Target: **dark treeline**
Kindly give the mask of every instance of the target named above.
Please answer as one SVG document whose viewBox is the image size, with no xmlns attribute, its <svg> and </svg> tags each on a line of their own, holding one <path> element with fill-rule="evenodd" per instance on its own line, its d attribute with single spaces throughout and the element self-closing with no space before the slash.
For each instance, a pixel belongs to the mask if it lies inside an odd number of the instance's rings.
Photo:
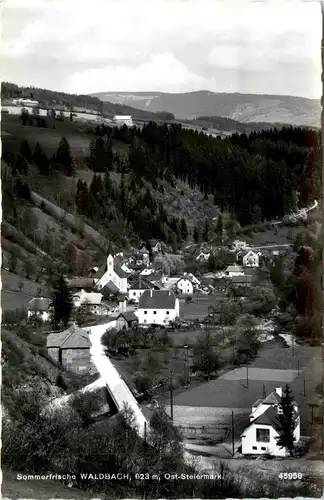
<svg viewBox="0 0 324 500">
<path fill-rule="evenodd" d="M 151 122 L 140 128 L 129 129 L 126 127 L 110 129 L 105 126 L 98 126 L 96 132 L 101 137 L 108 136 L 130 145 L 128 164 L 123 166 L 124 170 L 130 172 L 139 182 L 144 179 L 156 187 L 159 179 L 173 184 L 176 178 L 185 181 L 192 187 L 199 187 L 204 194 L 213 194 L 215 203 L 222 209 L 234 213 L 242 226 L 282 216 L 296 207 L 296 192 L 300 193 L 299 203 L 306 205 L 316 197 L 320 188 L 320 177 L 321 153 L 320 136 L 318 132 L 302 128 L 286 127 L 248 134 L 235 134 L 225 139 L 211 137 L 197 131 L 185 130 L 179 124 L 161 125 Z M 97 162 L 96 171 L 102 168 Z"/>
</svg>

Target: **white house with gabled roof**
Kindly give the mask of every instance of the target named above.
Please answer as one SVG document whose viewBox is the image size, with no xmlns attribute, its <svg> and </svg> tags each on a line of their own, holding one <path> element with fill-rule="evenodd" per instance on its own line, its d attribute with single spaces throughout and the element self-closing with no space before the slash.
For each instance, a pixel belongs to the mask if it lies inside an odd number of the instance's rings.
<svg viewBox="0 0 324 500">
<path fill-rule="evenodd" d="M 242 443 L 242 455 L 254 455 L 269 454 L 273 456 L 283 457 L 287 456 L 288 452 L 285 448 L 280 448 L 277 443 L 277 439 L 280 434 L 280 426 L 279 415 L 282 411 L 280 406 L 282 395 L 282 388 L 278 387 L 264 399 L 260 399 L 255 402 L 252 407 L 252 411 L 250 415 L 250 424 L 241 435 Z M 294 402 L 294 413 L 295 427 L 294 432 L 295 442 L 298 443 L 300 439 L 300 417 L 297 404 L 298 403 Z"/>
<path fill-rule="evenodd" d="M 135 301 L 133 302 L 138 303 L 141 296 L 145 291 L 145 290 L 149 290 L 154 289 L 154 285 L 149 281 L 145 279 L 145 277 L 140 275 L 137 281 L 129 288 L 128 293 L 128 300 Z"/>
<path fill-rule="evenodd" d="M 190 278 L 186 276 L 182 276 L 176 283 L 176 288 L 183 294 L 188 295 L 192 295 L 194 291 L 194 285 Z"/>
<path fill-rule="evenodd" d="M 254 252 L 253 250 L 249 250 L 244 256 L 243 254 L 242 262 L 244 267 L 259 267 L 259 257 L 258 253 Z"/>
<path fill-rule="evenodd" d="M 179 301 L 171 290 L 154 290 L 145 290 L 141 297 L 140 297 L 137 311 L 135 312 L 139 320 L 139 324 L 146 325 L 156 324 L 159 325 L 166 326 L 180 315 Z"/>
<path fill-rule="evenodd" d="M 115 115 L 113 119 L 113 125 L 117 126 L 121 126 L 126 125 L 129 127 L 131 127 L 135 124 L 133 124 L 132 116 L 130 115 Z"/>
</svg>

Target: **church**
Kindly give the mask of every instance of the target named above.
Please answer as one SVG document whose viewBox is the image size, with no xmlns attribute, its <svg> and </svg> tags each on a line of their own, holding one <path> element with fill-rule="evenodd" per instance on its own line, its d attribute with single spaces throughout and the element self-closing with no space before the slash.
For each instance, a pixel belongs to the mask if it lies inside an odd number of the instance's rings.
<svg viewBox="0 0 324 500">
<path fill-rule="evenodd" d="M 110 250 L 106 262 L 99 270 L 95 278 L 97 278 L 96 284 L 95 286 L 98 291 L 102 290 L 105 287 L 111 289 L 112 293 L 117 292 L 124 294 L 127 294 L 127 278 L 128 274 L 121 268 L 121 264 L 116 256 L 115 258 L 113 254 Z"/>
</svg>

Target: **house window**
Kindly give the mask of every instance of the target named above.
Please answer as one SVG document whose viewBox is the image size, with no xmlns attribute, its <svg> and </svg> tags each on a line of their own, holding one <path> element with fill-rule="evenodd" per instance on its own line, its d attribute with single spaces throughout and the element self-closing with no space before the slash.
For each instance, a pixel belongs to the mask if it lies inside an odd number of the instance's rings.
<svg viewBox="0 0 324 500">
<path fill-rule="evenodd" d="M 148 320 L 144 319 L 144 323 L 147 323 L 147 321 Z"/>
<path fill-rule="evenodd" d="M 147 314 L 147 311 L 144 311 L 144 314 Z"/>
<path fill-rule="evenodd" d="M 259 442 L 270 442 L 270 430 L 268 429 L 263 429 L 257 428 L 256 431 L 256 441 Z"/>
<path fill-rule="evenodd" d="M 166 320 L 164 318 L 163 323 L 166 323 Z"/>
<path fill-rule="evenodd" d="M 156 314 L 156 311 L 152 312 L 155 314 Z"/>
<path fill-rule="evenodd" d="M 266 447 L 261 447 L 262 452 L 263 451 L 266 451 Z"/>
<path fill-rule="evenodd" d="M 136 296 L 136 292 L 134 290 L 133 295 L 134 296 Z"/>
<path fill-rule="evenodd" d="M 166 314 L 169 315 L 169 311 L 166 311 Z"/>
<path fill-rule="evenodd" d="M 254 450 L 257 450 L 257 446 L 252 446 L 253 451 Z"/>
</svg>

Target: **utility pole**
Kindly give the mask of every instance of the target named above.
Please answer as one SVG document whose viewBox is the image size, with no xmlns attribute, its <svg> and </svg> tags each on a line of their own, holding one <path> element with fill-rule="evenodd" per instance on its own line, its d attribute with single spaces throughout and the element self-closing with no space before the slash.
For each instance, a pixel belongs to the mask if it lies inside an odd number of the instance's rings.
<svg viewBox="0 0 324 500">
<path fill-rule="evenodd" d="M 246 375 L 247 389 L 248 387 L 249 382 L 248 375 L 249 377 L 248 368 L 248 364 L 246 367 Z"/>
<path fill-rule="evenodd" d="M 304 397 L 306 397 L 306 378 L 304 378 L 304 385 L 303 383 L 304 387 Z"/>
<path fill-rule="evenodd" d="M 262 399 L 265 399 L 266 397 L 266 393 L 265 384 L 263 384 Z"/>
<path fill-rule="evenodd" d="M 298 375 L 300 375 L 300 368 L 299 359 L 297 362 Z"/>
<path fill-rule="evenodd" d="M 322 109 L 321 116 L 321 134 L 322 156 L 322 180 L 324 177 L 324 3 L 322 0 L 321 4 L 322 20 L 322 32 L 321 49 L 322 71 L 321 75 L 322 85 L 322 92 L 321 105 Z M 321 276 L 322 280 L 322 303 L 321 312 L 322 344 L 322 393 L 324 396 L 324 320 L 323 316 L 324 296 L 324 274 L 323 270 L 324 262 L 324 228 L 322 223 L 321 235 L 322 239 L 322 265 L 321 263 L 322 272 Z M 322 459 L 324 462 L 324 421 L 322 416 L 321 435 L 322 433 Z M 324 198 L 323 181 L 322 184 L 322 192 L 321 209 L 323 215 L 324 209 Z M 323 481 L 323 491 L 324 489 L 324 479 Z"/>
<path fill-rule="evenodd" d="M 171 419 L 173 422 L 173 381 L 172 372 L 170 369 L 170 413 Z"/>
<path fill-rule="evenodd" d="M 232 433 L 232 454 L 234 458 L 235 451 L 235 447 L 234 430 L 234 411 L 232 411 L 231 419 Z"/>
</svg>

